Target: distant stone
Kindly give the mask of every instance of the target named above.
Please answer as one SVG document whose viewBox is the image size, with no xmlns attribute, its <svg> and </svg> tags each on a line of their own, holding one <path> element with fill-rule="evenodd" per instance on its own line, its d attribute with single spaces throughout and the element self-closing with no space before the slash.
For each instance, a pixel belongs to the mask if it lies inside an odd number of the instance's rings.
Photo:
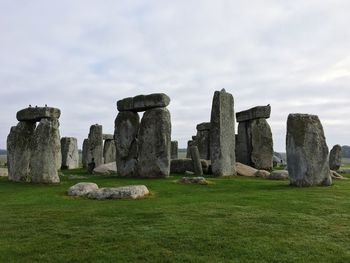
<svg viewBox="0 0 350 263">
<path fill-rule="evenodd" d="M 117 173 L 117 169 L 116 162 L 113 162 L 109 163 L 103 164 L 93 169 L 93 174 L 97 174 L 106 175 L 116 174 Z"/>
<path fill-rule="evenodd" d="M 132 177 L 137 175 L 137 168 L 138 146 L 138 141 L 137 137 L 139 129 L 139 115 L 136 113 L 128 111 L 123 112 L 119 112 L 115 120 L 115 129 L 116 151 L 116 160 L 118 172 L 121 176 Z"/>
<path fill-rule="evenodd" d="M 266 177 L 267 179 L 276 180 L 287 180 L 289 178 L 289 174 L 287 170 L 276 170 L 271 172 L 270 176 Z"/>
<path fill-rule="evenodd" d="M 36 126 L 34 122 L 20 122 L 15 126 L 11 127 L 10 133 L 7 138 L 7 145 L 8 175 L 8 179 L 12 181 L 25 181 L 27 182 L 31 180 L 30 169 L 30 160 L 32 155 L 32 151 L 33 137 Z"/>
<path fill-rule="evenodd" d="M 170 173 L 170 164 L 171 158 L 170 154 L 171 148 L 171 121 L 170 112 L 165 108 L 154 108 L 145 112 L 141 121 L 138 137 L 139 142 L 138 163 L 138 176 L 150 178 L 167 177 Z"/>
<path fill-rule="evenodd" d="M 188 171 L 194 172 L 194 168 L 192 159 L 185 158 L 187 159 L 175 159 L 171 160 L 171 173 L 175 173 L 182 174 Z M 201 161 L 202 169 L 203 173 L 208 174 L 209 171 L 210 161 L 201 159 Z"/>
<path fill-rule="evenodd" d="M 178 141 L 171 141 L 171 159 L 178 159 Z"/>
<path fill-rule="evenodd" d="M 77 139 L 73 137 L 62 137 L 61 140 L 61 146 L 62 162 L 61 169 L 72 169 L 79 168 L 79 154 L 78 150 Z"/>
<path fill-rule="evenodd" d="M 236 114 L 237 122 L 249 121 L 250 120 L 263 118 L 265 119 L 269 118 L 271 113 L 271 109 L 270 105 L 266 105 L 268 106 L 257 106 L 253 108 L 244 111 L 238 112 Z"/>
<path fill-rule="evenodd" d="M 37 122 L 44 118 L 52 118 L 57 119 L 59 118 L 61 113 L 59 109 L 58 108 L 46 107 L 30 107 L 21 110 L 17 112 L 16 116 L 18 121 L 26 121 Z"/>
<path fill-rule="evenodd" d="M 84 196 L 91 192 L 92 191 L 97 190 L 98 188 L 97 184 L 88 182 L 80 182 L 70 187 L 67 192 L 67 195 L 72 196 Z"/>
<path fill-rule="evenodd" d="M 102 136 L 103 140 L 114 140 L 114 135 L 112 134 L 103 134 Z"/>
<path fill-rule="evenodd" d="M 228 93 L 224 90 L 220 91 L 215 91 L 212 104 L 211 119 L 210 142 L 210 149 L 212 172 L 214 176 L 228 176 L 236 174 L 235 167 L 235 126 L 234 103 L 232 94 Z"/>
<path fill-rule="evenodd" d="M 203 175 L 203 172 L 200 158 L 198 148 L 197 146 L 191 146 L 190 150 L 191 154 L 191 158 L 193 162 L 194 171 L 196 175 L 201 176 Z"/>
<path fill-rule="evenodd" d="M 190 146 L 195 145 L 195 142 L 193 140 L 189 140 L 187 143 L 187 145 L 186 158 L 191 158 L 190 150 Z"/>
<path fill-rule="evenodd" d="M 187 175 L 191 176 L 195 175 L 195 173 L 191 171 L 186 171 L 184 172 L 186 176 Z"/>
<path fill-rule="evenodd" d="M 130 185 L 132 186 L 127 186 L 115 188 L 100 188 L 92 191 L 87 194 L 88 198 L 92 199 L 96 199 L 100 200 L 105 199 L 136 199 L 144 197 L 148 195 L 149 195 L 149 191 L 146 186 L 142 185 Z"/>
<path fill-rule="evenodd" d="M 60 169 L 62 161 L 61 152 L 60 138 L 59 127 L 59 121 L 56 119 L 41 119 L 33 135 L 33 143 L 32 154 L 30 163 L 31 169 L 31 176 L 32 182 L 37 183 L 59 183 L 60 179 L 58 175 L 58 170 Z"/>
<path fill-rule="evenodd" d="M 84 169 L 85 167 L 85 170 L 88 166 L 88 155 L 89 147 L 89 143 L 88 139 L 84 139 L 82 147 L 82 165 Z"/>
<path fill-rule="evenodd" d="M 94 159 L 95 167 L 97 167 L 104 163 L 103 160 L 103 140 L 102 125 L 95 124 L 90 126 L 90 129 L 88 137 L 88 141 L 89 145 L 88 146 L 88 163 L 91 163 Z"/>
<path fill-rule="evenodd" d="M 289 114 L 287 122 L 287 130 L 286 145 L 289 177 L 291 185 L 301 187 L 307 186 L 324 185 L 328 186 L 332 184 L 330 173 L 328 158 L 328 149 L 322 125 L 317 115 L 299 114 Z"/>
<path fill-rule="evenodd" d="M 258 171 L 258 170 L 254 168 L 247 165 L 241 164 L 243 163 L 236 162 L 235 167 L 237 174 L 238 175 L 242 176 L 246 176 L 251 177 L 256 176 L 256 174 Z"/>
<path fill-rule="evenodd" d="M 207 185 L 208 183 L 208 181 L 203 177 L 184 177 L 179 180 L 180 185 L 181 184 L 194 184 Z"/>
<path fill-rule="evenodd" d="M 342 158 L 342 147 L 339 145 L 334 145 L 330 152 L 329 157 L 329 163 L 330 169 L 335 171 L 339 170 L 340 166 L 341 166 Z"/>
<path fill-rule="evenodd" d="M 116 160 L 116 149 L 115 140 L 111 139 L 107 139 L 104 141 L 103 152 L 103 156 L 104 162 L 105 164 L 109 163 L 117 161 Z"/>
<path fill-rule="evenodd" d="M 265 170 L 258 170 L 255 174 L 256 177 L 266 178 L 270 176 L 270 172 Z"/>
<path fill-rule="evenodd" d="M 123 99 L 118 101 L 117 104 L 118 111 L 130 111 L 139 112 L 144 111 L 155 108 L 165 107 L 169 105 L 170 101 L 170 99 L 166 94 L 162 93 L 153 93 L 155 94 L 145 95 L 140 95 L 133 97 Z"/>
<path fill-rule="evenodd" d="M 197 131 L 205 131 L 205 130 L 209 131 L 211 126 L 210 122 L 205 122 L 198 124 L 196 127 Z"/>
</svg>

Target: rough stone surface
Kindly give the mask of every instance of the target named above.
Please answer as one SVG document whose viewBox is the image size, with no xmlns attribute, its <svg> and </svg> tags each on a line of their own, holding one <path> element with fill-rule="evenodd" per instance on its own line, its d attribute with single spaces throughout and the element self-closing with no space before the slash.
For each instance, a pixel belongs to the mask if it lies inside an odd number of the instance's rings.
<svg viewBox="0 0 350 263">
<path fill-rule="evenodd" d="M 61 146 L 62 162 L 61 169 L 72 169 L 79 168 L 79 155 L 78 150 L 77 139 L 73 137 L 62 137 L 61 140 Z"/>
<path fill-rule="evenodd" d="M 340 180 L 348 180 L 348 178 L 344 177 L 335 171 L 333 170 L 329 171 L 331 172 L 331 176 L 333 179 Z"/>
<path fill-rule="evenodd" d="M 192 159 L 191 159 L 185 158 L 187 159 L 177 159 L 171 160 L 171 173 L 177 173 L 182 174 L 186 172 L 186 171 L 190 171 L 193 172 L 194 170 L 193 162 Z M 210 161 L 201 159 L 202 171 L 206 174 L 210 173 L 209 172 Z"/>
<path fill-rule="evenodd" d="M 123 111 L 132 111 L 137 112 L 144 111 L 155 108 L 164 107 L 168 106 L 170 102 L 170 99 L 166 94 L 162 93 L 153 93 L 155 94 L 145 95 L 140 95 L 133 97 L 123 99 L 118 101 L 117 104 L 118 111 L 122 112 Z"/>
<path fill-rule="evenodd" d="M 258 170 L 254 168 L 244 164 L 237 162 L 236 163 L 236 171 L 238 175 L 243 176 L 256 176 L 256 174 L 258 171 Z"/>
<path fill-rule="evenodd" d="M 335 171 L 339 170 L 340 166 L 341 166 L 342 158 L 342 147 L 339 145 L 334 145 L 330 152 L 329 157 L 329 163 L 330 169 Z"/>
<path fill-rule="evenodd" d="M 30 181 L 30 163 L 33 140 L 33 137 L 36 125 L 32 122 L 19 122 L 16 126 L 12 127 L 10 132 L 7 138 L 7 153 L 8 175 L 8 179 L 12 181 Z"/>
<path fill-rule="evenodd" d="M 103 134 L 102 136 L 103 140 L 114 140 L 114 135 L 112 134 Z"/>
<path fill-rule="evenodd" d="M 115 120 L 115 129 L 116 151 L 116 160 L 118 172 L 121 176 L 127 176 L 129 177 L 136 176 L 137 168 L 138 146 L 138 141 L 137 137 L 139 129 L 139 115 L 136 113 L 128 111 L 123 112 L 119 112 Z"/>
<path fill-rule="evenodd" d="M 32 182 L 37 183 L 56 183 L 60 182 L 58 171 L 61 166 L 61 147 L 60 143 L 59 122 L 57 119 L 41 119 L 41 120 L 34 132 L 33 139 L 32 154 L 30 162 L 31 170 L 31 178 Z"/>
<path fill-rule="evenodd" d="M 44 118 L 50 118 L 59 119 L 61 113 L 59 109 L 58 108 L 46 107 L 30 107 L 21 110 L 17 112 L 16 116 L 18 121 L 26 121 L 37 122 Z"/>
<path fill-rule="evenodd" d="M 96 199 L 100 200 L 105 199 L 136 199 L 141 198 L 148 195 L 149 191 L 146 186 L 142 185 L 130 185 L 132 186 L 127 186 L 115 188 L 100 188 L 92 191 L 87 194 L 88 198 L 92 199 Z"/>
<path fill-rule="evenodd" d="M 116 147 L 115 140 L 112 140 L 108 139 L 104 141 L 103 154 L 104 163 L 108 163 L 115 162 L 116 160 Z"/>
<path fill-rule="evenodd" d="M 106 175 L 115 174 L 117 173 L 117 169 L 116 162 L 110 162 L 112 163 L 103 164 L 95 168 L 94 167 L 93 174 L 97 174 Z"/>
<path fill-rule="evenodd" d="M 198 148 L 197 146 L 191 146 L 190 150 L 191 154 L 191 158 L 193 162 L 194 171 L 196 175 L 201 176 L 203 175 L 203 172 L 200 158 Z"/>
<path fill-rule="evenodd" d="M 82 165 L 84 169 L 85 167 L 85 170 L 88 166 L 88 155 L 89 147 L 89 143 L 88 139 L 84 139 L 82 147 Z"/>
<path fill-rule="evenodd" d="M 271 109 L 270 105 L 266 105 L 268 106 L 257 106 L 253 108 L 244 111 L 238 112 L 236 113 L 237 122 L 249 121 L 250 120 L 264 118 L 262 119 L 266 119 L 270 117 Z"/>
<path fill-rule="evenodd" d="M 251 144 L 252 148 L 251 157 L 251 161 L 254 167 L 261 170 L 272 170 L 273 162 L 273 142 L 271 129 L 269 125 L 265 119 L 256 119 L 251 121 L 250 127 L 251 131 Z"/>
<path fill-rule="evenodd" d="M 190 147 L 193 145 L 195 145 L 195 142 L 193 140 L 189 140 L 187 143 L 187 147 L 186 158 L 191 158 Z"/>
<path fill-rule="evenodd" d="M 86 182 L 80 182 L 70 187 L 67 192 L 67 195 L 72 196 L 84 196 L 93 191 L 98 189 L 98 185 L 94 183 Z"/>
<path fill-rule="evenodd" d="M 178 141 L 171 141 L 171 159 L 178 159 Z"/>
<path fill-rule="evenodd" d="M 272 171 L 270 175 L 266 177 L 267 179 L 276 180 L 287 180 L 289 178 L 289 174 L 287 170 L 274 170 L 276 171 Z"/>
<path fill-rule="evenodd" d="M 197 128 L 196 142 L 195 144 L 197 145 L 199 152 L 201 160 L 202 159 L 210 160 L 210 130 L 206 129 L 202 129 L 198 130 Z M 198 129 L 198 124 L 197 127 Z"/>
<path fill-rule="evenodd" d="M 255 175 L 257 177 L 266 178 L 270 176 L 270 172 L 265 170 L 258 170 Z"/>
<path fill-rule="evenodd" d="M 235 167 L 235 126 L 234 103 L 233 96 L 224 90 L 220 91 L 216 91 L 213 98 L 211 116 L 210 145 L 210 149 L 212 172 L 214 176 L 228 176 L 236 174 Z"/>
<path fill-rule="evenodd" d="M 203 177 L 184 177 L 179 180 L 179 183 L 184 184 L 194 184 L 207 185 L 208 183 L 208 181 Z"/>
<path fill-rule="evenodd" d="M 90 130 L 88 137 L 88 152 L 87 159 L 88 163 L 91 163 L 93 158 L 95 163 L 95 167 L 97 167 L 104 163 L 103 160 L 103 140 L 102 125 L 94 124 L 96 125 L 91 125 Z"/>
<path fill-rule="evenodd" d="M 202 122 L 204 123 L 199 123 L 196 127 L 197 131 L 205 131 L 205 130 L 209 131 L 211 126 L 210 122 Z"/>
<path fill-rule="evenodd" d="M 238 131 L 236 145 L 236 161 L 241 162 L 239 163 L 245 164 L 251 166 L 253 165 L 251 160 L 252 144 L 251 134 L 249 126 L 250 122 L 240 122 L 238 125 Z"/>
<path fill-rule="evenodd" d="M 170 153 L 171 149 L 171 121 L 170 112 L 165 108 L 155 108 L 145 112 L 141 121 L 138 137 L 139 143 L 138 168 L 138 177 L 147 177 L 151 178 L 158 177 L 165 177 L 170 175 L 170 165 L 171 157 Z"/>
<path fill-rule="evenodd" d="M 317 115 L 299 114 L 289 114 L 287 122 L 287 128 L 286 145 L 289 177 L 291 185 L 301 187 L 319 185 L 331 185 L 332 181 L 330 174 L 328 159 L 328 149 L 325 138 L 323 128 Z"/>
</svg>

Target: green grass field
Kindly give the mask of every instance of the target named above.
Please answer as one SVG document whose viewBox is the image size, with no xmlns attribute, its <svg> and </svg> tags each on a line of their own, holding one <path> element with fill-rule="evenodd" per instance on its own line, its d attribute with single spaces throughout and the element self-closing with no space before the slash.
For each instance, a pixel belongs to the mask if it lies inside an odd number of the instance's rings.
<svg viewBox="0 0 350 263">
<path fill-rule="evenodd" d="M 225 178 L 210 178 L 211 185 L 180 185 L 175 182 L 179 177 L 171 177 L 167 179 L 126 179 L 114 177 L 90 177 L 81 170 L 66 172 L 59 185 L 36 185 L 9 182 L 6 178 L 0 178 L 0 262 L 350 262 L 350 181 L 337 181 L 330 187 L 297 188 L 289 187 L 287 181 L 273 181 L 256 178 L 239 177 Z M 152 196 L 139 200 L 110 200 L 100 201 L 69 197 L 65 193 L 70 186 L 81 181 L 95 182 L 100 186 L 120 186 L 132 184 L 145 184 L 152 192 Z M 68 175 L 88 176 L 84 179 L 69 179 Z"/>
</svg>

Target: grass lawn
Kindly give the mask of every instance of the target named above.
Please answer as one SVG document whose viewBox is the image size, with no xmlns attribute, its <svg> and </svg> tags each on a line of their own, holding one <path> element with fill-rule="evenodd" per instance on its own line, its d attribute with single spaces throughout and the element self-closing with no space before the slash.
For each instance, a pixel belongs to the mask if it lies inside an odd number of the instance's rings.
<svg viewBox="0 0 350 263">
<path fill-rule="evenodd" d="M 112 177 L 90 177 L 86 179 L 68 179 L 68 174 L 85 175 L 81 169 L 64 173 L 61 184 L 55 186 L 37 185 L 10 182 L 5 178 L 0 178 L 0 262 L 350 262 L 350 181 L 336 181 L 332 187 L 297 188 L 289 187 L 287 181 L 273 181 L 256 178 L 239 177 L 225 178 L 210 178 L 211 185 L 180 185 L 174 182 L 180 177 L 174 176 L 167 179 L 127 179 Z M 95 182 L 100 186 L 120 186 L 132 184 L 144 184 L 153 192 L 150 197 L 139 200 L 112 200 L 100 201 L 65 196 L 65 191 L 72 185 L 81 181 Z"/>
</svg>

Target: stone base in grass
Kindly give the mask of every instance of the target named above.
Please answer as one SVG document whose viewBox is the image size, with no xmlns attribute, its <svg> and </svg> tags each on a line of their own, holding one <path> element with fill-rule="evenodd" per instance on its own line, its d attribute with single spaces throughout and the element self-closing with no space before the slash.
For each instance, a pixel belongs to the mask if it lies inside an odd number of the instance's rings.
<svg viewBox="0 0 350 263">
<path fill-rule="evenodd" d="M 185 177 L 181 178 L 178 182 L 181 184 L 194 184 L 207 185 L 208 183 L 208 181 L 203 177 Z"/>
<path fill-rule="evenodd" d="M 130 185 L 132 186 L 127 186 L 115 188 L 100 188 L 92 191 L 88 193 L 87 197 L 90 199 L 96 199 L 100 200 L 107 199 L 136 199 L 141 198 L 148 195 L 149 191 L 146 186 L 142 185 Z"/>
</svg>

